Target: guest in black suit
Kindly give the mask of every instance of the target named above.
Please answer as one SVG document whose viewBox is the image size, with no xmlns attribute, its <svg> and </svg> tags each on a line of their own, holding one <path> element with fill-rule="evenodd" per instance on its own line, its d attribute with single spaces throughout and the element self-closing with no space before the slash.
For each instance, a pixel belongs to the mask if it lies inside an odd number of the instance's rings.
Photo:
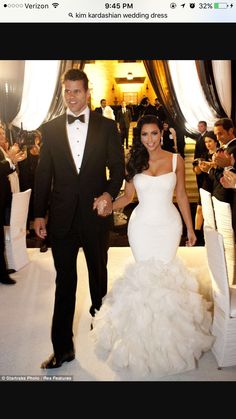
<svg viewBox="0 0 236 419">
<path fill-rule="evenodd" d="M 5 215 L 6 209 L 11 206 L 11 201 L 12 195 L 11 191 L 10 182 L 7 176 L 15 171 L 15 164 L 19 161 L 23 160 L 23 156 L 25 159 L 24 153 L 19 152 L 18 148 L 13 147 L 7 154 L 10 156 L 6 159 L 1 150 L 0 153 L 0 282 L 4 284 L 11 285 L 16 283 L 8 274 L 7 270 L 5 257 L 4 252 L 5 246 L 4 231 L 5 219 Z"/>
<path fill-rule="evenodd" d="M 195 149 L 194 154 L 194 159 L 200 158 L 203 155 L 208 151 L 205 144 L 205 139 L 207 132 L 207 122 L 205 121 L 199 121 L 198 124 L 198 130 L 200 134 L 196 139 Z"/>
<path fill-rule="evenodd" d="M 117 195 L 124 179 L 124 156 L 116 122 L 90 110 L 87 105 L 90 95 L 87 76 L 82 70 L 72 69 L 66 72 L 63 79 L 64 97 L 67 108 L 66 113 L 44 124 L 40 129 L 42 136 L 42 143 L 39 162 L 36 173 L 35 190 L 35 230 L 37 235 L 43 239 L 46 235 L 46 227 L 45 218 L 50 196 L 50 206 L 49 210 L 52 253 L 56 270 L 56 290 L 51 335 L 54 352 L 49 359 L 42 364 L 42 368 L 56 368 L 61 366 L 63 362 L 72 360 L 75 356 L 73 341 L 73 322 L 76 298 L 77 273 L 76 266 L 78 251 L 82 247 L 86 258 L 89 276 L 89 285 L 92 304 L 90 308 L 90 315 L 95 316 L 96 310 L 100 309 L 103 298 L 107 292 L 107 254 L 109 243 L 109 230 L 112 225 L 112 201 Z M 101 205 L 104 209 L 102 216 L 98 215 L 98 210 Z M 107 179 L 107 167 L 109 171 L 109 179 Z"/>
<path fill-rule="evenodd" d="M 233 192 L 233 202 L 231 206 L 232 212 L 232 226 L 234 231 L 235 239 L 236 242 L 236 170 L 235 165 L 236 167 L 235 160 L 236 154 L 236 150 L 235 148 L 234 155 L 234 171 L 230 170 L 228 171 L 224 171 L 223 175 L 220 179 L 220 182 L 224 188 L 232 188 Z"/>
<path fill-rule="evenodd" d="M 231 189 L 225 189 L 220 182 L 220 179 L 223 175 L 224 168 L 231 165 L 231 159 L 230 157 L 231 151 L 236 145 L 236 141 L 234 129 L 234 125 L 232 120 L 228 118 L 221 118 L 215 122 L 214 127 L 214 132 L 223 149 L 218 151 L 215 156 L 214 161 L 217 166 L 215 170 L 211 170 L 210 175 L 213 181 L 213 186 L 212 195 L 216 197 L 220 201 L 228 202 L 232 205 L 233 198 L 233 194 Z"/>
<path fill-rule="evenodd" d="M 167 116 L 163 106 L 161 104 L 158 99 L 159 98 L 155 98 L 155 101 L 154 106 L 156 110 L 156 115 L 163 123 L 167 118 Z"/>
<path fill-rule="evenodd" d="M 126 102 L 124 101 L 122 101 L 120 110 L 118 110 L 117 117 L 117 122 L 119 126 L 121 139 L 122 144 L 124 147 L 124 141 L 126 145 L 126 149 L 128 149 L 128 141 L 130 124 L 132 120 L 132 117 L 131 112 L 126 106 Z"/>
</svg>

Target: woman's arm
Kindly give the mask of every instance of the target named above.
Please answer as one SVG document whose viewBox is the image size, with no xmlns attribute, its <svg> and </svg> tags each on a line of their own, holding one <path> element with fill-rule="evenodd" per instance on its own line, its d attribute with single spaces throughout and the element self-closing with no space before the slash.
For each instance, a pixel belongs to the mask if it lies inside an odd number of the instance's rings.
<svg viewBox="0 0 236 419">
<path fill-rule="evenodd" d="M 177 152 L 177 137 L 175 129 L 171 127 L 172 128 L 169 128 L 170 131 L 172 135 L 174 142 L 174 147 Z"/>
<path fill-rule="evenodd" d="M 176 174 L 177 178 L 176 189 L 176 197 L 178 205 L 184 221 L 187 228 L 188 241 L 186 244 L 189 246 L 193 246 L 196 242 L 196 237 L 194 233 L 194 232 L 190 207 L 185 187 L 185 170 L 184 161 L 182 157 L 178 155 L 177 160 L 177 165 Z"/>
<path fill-rule="evenodd" d="M 112 205 L 112 209 L 115 210 L 122 208 L 126 206 L 130 203 L 131 203 L 134 197 L 135 193 L 135 188 L 132 180 L 129 182 L 125 181 L 125 186 L 124 193 L 117 198 L 116 199 L 113 203 Z"/>
</svg>

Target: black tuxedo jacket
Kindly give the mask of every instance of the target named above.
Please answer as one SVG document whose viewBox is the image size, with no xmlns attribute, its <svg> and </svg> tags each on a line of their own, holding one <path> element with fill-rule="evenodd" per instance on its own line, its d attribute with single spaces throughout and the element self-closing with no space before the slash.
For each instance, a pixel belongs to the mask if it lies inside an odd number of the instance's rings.
<svg viewBox="0 0 236 419">
<path fill-rule="evenodd" d="M 119 124 L 121 130 L 126 128 L 127 129 L 128 129 L 132 120 L 131 110 L 130 112 L 130 110 L 126 108 L 126 112 L 124 113 L 123 114 L 122 109 L 119 110 L 117 114 L 117 121 Z"/>
<path fill-rule="evenodd" d="M 115 199 L 122 185 L 124 174 L 124 157 L 116 122 L 102 116 L 96 112 L 90 111 L 90 115 L 87 136 L 81 168 L 78 175 L 72 155 L 66 129 L 66 113 L 42 125 L 41 129 L 43 142 L 40 153 L 39 163 L 36 171 L 35 184 L 35 217 L 45 217 L 49 203 L 50 213 L 50 229 L 54 235 L 62 237 L 68 232 L 71 226 L 75 212 L 80 214 L 78 223 L 82 223 L 89 228 L 95 229 L 102 228 L 110 228 L 112 217 L 101 218 L 93 208 L 94 198 L 100 196 L 103 192 L 107 192 Z M 107 179 L 107 167 L 111 177 Z"/>
<path fill-rule="evenodd" d="M 102 107 L 98 107 L 94 109 L 96 110 L 95 111 L 101 114 L 102 114 Z"/>
<path fill-rule="evenodd" d="M 205 145 L 205 138 L 207 135 L 207 130 L 202 137 L 202 135 L 200 135 L 198 136 L 196 142 L 194 154 L 194 159 L 202 157 L 204 154 L 205 153 L 208 151 Z"/>
<path fill-rule="evenodd" d="M 232 207 L 233 204 L 234 196 L 234 190 L 230 188 L 224 188 L 222 184 L 220 182 L 220 178 L 223 176 L 224 168 L 219 167 L 215 168 L 217 169 L 211 170 L 209 178 L 213 181 L 212 192 L 213 196 L 215 196 L 218 200 L 230 203 Z M 236 140 L 235 138 L 227 147 L 227 143 L 225 146 L 225 150 L 230 154 L 232 151 L 236 146 Z"/>
</svg>

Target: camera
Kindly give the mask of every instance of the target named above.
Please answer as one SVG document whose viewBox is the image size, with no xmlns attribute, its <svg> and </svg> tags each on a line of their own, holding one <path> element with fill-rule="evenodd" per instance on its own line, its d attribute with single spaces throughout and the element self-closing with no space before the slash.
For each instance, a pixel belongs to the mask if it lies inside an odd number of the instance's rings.
<svg viewBox="0 0 236 419">
<path fill-rule="evenodd" d="M 35 140 L 36 134 L 35 136 L 35 131 L 31 131 L 23 130 L 22 132 L 21 130 L 16 139 L 16 143 L 18 144 L 20 149 L 22 150 L 26 148 L 28 149 L 32 146 L 35 145 Z"/>
<path fill-rule="evenodd" d="M 192 163 L 193 166 L 198 166 L 200 160 L 201 162 L 201 159 L 197 158 L 196 158 Z"/>
</svg>

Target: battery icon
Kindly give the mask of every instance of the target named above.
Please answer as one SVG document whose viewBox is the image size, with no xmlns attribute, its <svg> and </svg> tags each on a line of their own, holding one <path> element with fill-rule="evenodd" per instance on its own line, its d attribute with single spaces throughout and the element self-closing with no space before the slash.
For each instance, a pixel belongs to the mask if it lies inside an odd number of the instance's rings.
<svg viewBox="0 0 236 419">
<path fill-rule="evenodd" d="M 214 3 L 214 9 L 226 9 L 228 8 L 228 4 L 223 2 L 219 2 L 221 3 Z"/>
</svg>

